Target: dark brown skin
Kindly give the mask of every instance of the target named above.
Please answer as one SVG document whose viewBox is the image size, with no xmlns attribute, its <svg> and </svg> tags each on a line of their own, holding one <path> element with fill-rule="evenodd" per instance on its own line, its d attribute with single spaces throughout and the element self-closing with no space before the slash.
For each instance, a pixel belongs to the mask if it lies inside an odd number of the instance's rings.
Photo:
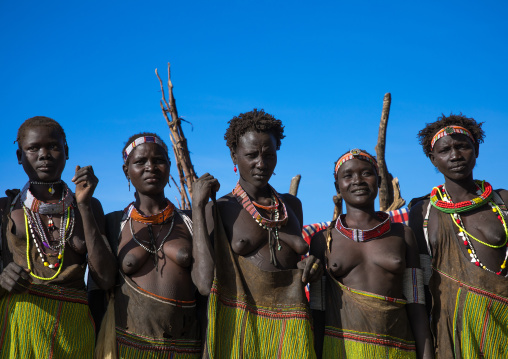
<svg viewBox="0 0 508 359">
<path fill-rule="evenodd" d="M 66 267 L 75 264 L 82 264 L 86 262 L 86 255 L 88 252 L 88 261 L 91 275 L 98 285 L 105 290 L 111 288 L 114 284 L 116 268 L 116 261 L 111 251 L 104 235 L 104 214 L 99 201 L 92 196 L 98 182 L 91 166 L 84 167 L 76 166 L 76 171 L 72 181 L 76 184 L 75 195 L 77 206 L 75 213 L 75 225 L 72 238 L 68 242 L 65 250 L 63 266 Z M 68 154 L 68 149 L 62 137 L 58 132 L 46 127 L 41 126 L 28 129 L 20 144 L 21 149 L 17 151 L 17 157 L 31 181 L 55 182 L 59 180 L 65 165 Z M 26 291 L 32 281 L 27 268 L 23 268 L 17 263 L 24 263 L 24 258 L 14 257 L 14 261 L 8 264 L 0 275 L 0 284 L 6 292 L 20 293 Z M 26 232 L 23 209 L 18 200 L 11 214 L 14 224 L 13 230 L 19 241 L 26 244 Z M 50 203 L 58 202 L 62 195 L 63 185 L 54 185 L 55 192 L 53 196 L 49 193 L 47 185 L 31 185 L 31 193 L 40 200 Z M 55 232 L 59 230 L 61 215 L 54 215 Z M 0 211 L 5 210 L 8 198 L 0 198 Z M 41 215 L 41 219 L 47 228 L 48 220 L 47 215 Z"/>
<path fill-rule="evenodd" d="M 308 246 L 301 236 L 303 217 L 301 202 L 295 197 L 288 194 L 282 195 L 282 200 L 286 206 L 289 218 L 287 224 L 279 230 L 279 240 L 282 247 L 280 251 L 276 250 L 277 265 L 270 264 L 270 252 L 268 244 L 268 231 L 261 228 L 258 224 L 230 192 L 216 202 L 228 237 L 234 252 L 250 260 L 260 268 L 267 271 L 274 271 L 299 268 L 304 270 L 301 282 L 305 283 L 319 279 L 322 273 L 322 267 L 319 260 L 312 255 L 302 260 L 300 256 L 308 252 Z M 273 134 L 262 132 L 248 131 L 239 139 L 237 148 L 231 151 L 231 157 L 234 163 L 238 165 L 241 186 L 253 201 L 266 206 L 272 204 L 271 191 L 268 182 L 274 171 L 277 161 L 276 139 Z M 214 263 L 213 254 L 210 238 L 213 238 L 213 201 L 207 204 L 208 200 L 218 189 L 218 181 L 207 173 L 199 179 L 193 187 L 193 214 L 194 232 L 193 253 L 195 260 L 193 269 L 196 273 L 198 289 L 202 295 L 208 295 L 212 284 Z M 265 210 L 260 210 L 262 216 L 270 216 Z M 318 263 L 318 269 L 312 268 L 314 263 Z"/>
<path fill-rule="evenodd" d="M 479 146 L 471 141 L 466 135 L 455 134 L 443 137 L 437 141 L 430 155 L 430 160 L 444 176 L 445 182 L 445 187 L 453 202 L 465 201 L 477 197 L 475 184 L 473 178 L 473 171 L 479 152 Z M 488 204 L 471 211 L 460 214 L 467 231 L 481 241 L 494 245 L 499 245 L 505 242 L 506 236 L 502 224 L 492 210 Z M 409 223 L 415 234 L 421 254 L 427 254 L 427 247 L 423 231 L 423 220 L 430 200 L 425 200 L 419 202 L 412 207 L 410 213 Z M 488 268 L 498 272 L 505 256 L 505 248 L 493 248 L 474 242 L 474 247 L 480 261 Z M 432 208 L 430 214 L 428 225 L 429 240 L 432 247 L 438 242 L 438 227 L 437 210 Z M 504 202 L 508 204 L 508 190 L 497 190 Z M 459 241 L 461 249 L 467 259 L 471 259 L 465 246 Z M 457 226 L 454 231 L 458 233 Z M 507 274 L 505 269 L 502 274 Z"/>
<path fill-rule="evenodd" d="M 171 233 L 163 246 L 161 251 L 157 252 L 158 260 L 158 271 L 154 265 L 154 255 L 146 251 L 133 240 L 129 221 L 124 227 L 120 239 L 118 256 L 122 271 L 138 284 L 141 288 L 160 296 L 180 300 L 195 300 L 195 288 L 192 281 L 190 269 L 192 260 L 192 239 L 187 227 L 179 215 L 175 214 L 175 222 Z M 168 205 L 163 191 L 169 179 L 170 162 L 166 152 L 161 146 L 153 143 L 146 143 L 136 147 L 131 153 L 127 164 L 123 166 L 126 177 L 130 179 L 136 191 L 135 207 L 142 214 L 147 216 L 159 213 Z M 142 243 L 150 241 L 147 225 L 132 220 L 135 237 Z M 171 220 L 161 225 L 153 225 L 153 232 L 157 240 L 157 248 L 159 247 L 171 226 Z"/>
<path fill-rule="evenodd" d="M 346 237 L 333 228 L 331 232 L 332 238 L 330 245 L 330 253 L 327 253 L 326 236 L 326 231 L 322 231 L 312 238 L 310 253 L 326 262 L 331 275 L 348 287 L 390 297 L 403 298 L 402 283 L 405 269 L 412 267 L 416 268 L 420 267 L 417 245 L 411 229 L 401 224 L 393 223 L 389 232 L 378 238 L 364 243 L 357 243 Z M 346 227 L 366 230 L 378 225 L 382 222 L 376 215 L 374 204 L 377 195 L 380 179 L 372 165 L 367 161 L 356 159 L 345 162 L 340 168 L 337 175 L 336 188 L 345 201 L 347 214 L 343 223 Z M 408 304 L 407 309 L 417 348 L 417 354 L 419 358 L 433 358 L 433 351 L 429 326 L 424 306 L 420 304 Z M 324 312 L 314 310 L 315 338 L 315 347 L 319 358 L 321 356 L 324 334 Z"/>
</svg>

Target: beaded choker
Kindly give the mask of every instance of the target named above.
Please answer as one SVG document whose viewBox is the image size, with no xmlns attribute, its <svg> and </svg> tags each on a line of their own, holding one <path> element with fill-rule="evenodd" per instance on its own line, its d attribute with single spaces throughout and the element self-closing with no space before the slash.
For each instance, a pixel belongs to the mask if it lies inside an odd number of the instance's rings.
<svg viewBox="0 0 508 359">
<path fill-rule="evenodd" d="M 283 214 L 282 218 L 274 220 L 269 219 L 262 216 L 258 211 L 255 204 L 254 204 L 238 182 L 232 193 L 236 197 L 238 201 L 251 215 L 254 219 L 262 228 L 267 229 L 276 228 L 280 228 L 287 223 L 288 217 L 287 210 L 285 205 L 282 201 L 278 193 L 270 186 L 272 192 L 275 200 L 279 205 L 277 208 L 282 205 Z"/>
<path fill-rule="evenodd" d="M 479 190 L 479 197 L 474 198 L 470 200 L 454 203 L 450 200 L 446 199 L 446 190 L 443 184 L 437 187 L 434 187 L 430 195 L 430 201 L 433 206 L 439 210 L 445 213 L 459 213 L 469 211 L 480 207 L 484 205 L 489 202 L 492 196 L 492 186 L 488 182 L 475 180 L 477 187 L 480 188 L 480 184 L 482 188 L 484 188 L 483 192 Z M 438 199 L 438 193 L 443 199 Z"/>
<path fill-rule="evenodd" d="M 55 191 L 54 189 L 54 185 L 60 184 L 63 181 L 59 180 L 58 181 L 52 182 L 44 182 L 30 181 L 30 184 L 39 185 L 45 185 L 49 186 L 48 191 L 51 195 L 54 195 Z"/>
<path fill-rule="evenodd" d="M 20 199 L 24 206 L 34 212 L 47 215 L 59 214 L 63 214 L 67 209 L 74 201 L 74 196 L 73 192 L 69 189 L 65 182 L 62 181 L 63 187 L 64 187 L 62 199 L 57 203 L 48 203 L 41 201 L 34 197 L 30 190 L 30 181 L 25 185 L 21 191 Z"/>
<path fill-rule="evenodd" d="M 146 224 L 161 224 L 165 222 L 173 216 L 175 207 L 173 203 L 166 199 L 167 205 L 162 211 L 156 214 L 148 216 L 145 216 L 139 213 L 139 212 L 135 207 L 133 202 L 126 207 L 124 211 L 126 212 L 128 217 L 133 219 L 135 221 Z"/>
<path fill-rule="evenodd" d="M 391 228 L 391 223 L 389 214 L 382 212 L 376 212 L 377 217 L 383 222 L 371 229 L 365 230 L 348 228 L 344 226 L 342 221 L 344 220 L 346 215 L 342 214 L 338 218 L 335 225 L 335 229 L 340 233 L 346 237 L 356 242 L 366 242 L 377 238 L 389 232 Z"/>
</svg>

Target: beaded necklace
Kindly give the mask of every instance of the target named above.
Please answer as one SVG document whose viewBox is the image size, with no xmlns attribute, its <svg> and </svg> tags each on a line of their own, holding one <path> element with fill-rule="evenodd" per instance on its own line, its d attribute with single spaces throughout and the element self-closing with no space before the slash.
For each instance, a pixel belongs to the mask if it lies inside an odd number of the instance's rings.
<svg viewBox="0 0 508 359">
<path fill-rule="evenodd" d="M 243 207 L 263 229 L 269 231 L 268 240 L 268 244 L 270 252 L 270 261 L 275 267 L 277 264 L 274 248 L 276 244 L 278 252 L 282 249 L 279 239 L 279 229 L 288 222 L 288 218 L 287 209 L 279 194 L 270 186 L 272 193 L 272 205 L 268 206 L 264 206 L 250 200 L 249 197 L 238 182 L 232 193 Z M 274 214 L 274 219 L 269 219 L 262 216 L 255 207 L 261 208 Z M 283 217 L 281 220 L 279 207 L 282 207 L 283 213 Z"/>
<path fill-rule="evenodd" d="M 450 213 L 451 218 L 453 223 L 458 227 L 459 231 L 458 235 L 466 248 L 471 258 L 471 262 L 477 266 L 485 270 L 496 274 L 501 275 L 506 266 L 508 258 L 508 227 L 499 207 L 494 201 L 490 200 L 492 193 L 491 193 L 488 202 L 491 207 L 493 212 L 498 214 L 497 217 L 502 224 L 506 238 L 503 244 L 499 245 L 493 245 L 480 240 L 473 236 L 468 232 L 466 230 L 463 221 L 458 213 Z M 489 247 L 497 249 L 506 246 L 506 252 L 504 260 L 500 267 L 500 271 L 494 271 L 486 267 L 480 260 L 473 245 L 472 239 L 479 243 Z M 483 193 L 487 192 L 486 186 L 490 187 L 491 192 L 492 191 L 492 187 L 485 181 L 475 181 L 477 188 L 477 194 L 480 195 Z M 451 196 L 446 191 L 444 185 L 441 185 L 438 192 L 437 192 L 443 201 L 451 203 Z M 448 213 L 438 207 L 437 208 L 443 212 Z"/>
<path fill-rule="evenodd" d="M 432 205 L 441 211 L 447 213 L 459 213 L 469 211 L 480 207 L 489 202 L 492 196 L 492 186 L 488 182 L 475 180 L 475 185 L 479 188 L 480 184 L 484 190 L 482 191 L 477 191 L 478 197 L 471 199 L 471 200 L 454 203 L 450 201 L 443 200 L 439 200 L 437 194 L 440 193 L 440 197 L 445 192 L 444 185 L 441 185 L 437 187 L 434 187 L 430 195 L 430 201 Z"/>
<path fill-rule="evenodd" d="M 340 233 L 346 237 L 356 242 L 366 242 L 377 238 L 387 233 L 391 230 L 391 222 L 389 214 L 385 212 L 376 212 L 376 216 L 383 222 L 371 229 L 365 230 L 348 228 L 343 225 L 343 221 L 346 215 L 344 214 L 340 215 L 337 220 L 335 224 L 335 229 Z"/>
<path fill-rule="evenodd" d="M 146 224 L 160 224 L 165 222 L 173 216 L 174 211 L 175 207 L 173 203 L 166 198 L 167 205 L 162 211 L 158 213 L 153 215 L 147 216 L 140 214 L 138 210 L 135 207 L 133 202 L 126 207 L 124 211 L 126 212 L 128 217 L 138 222 Z"/>
<path fill-rule="evenodd" d="M 54 195 L 55 191 L 54 189 L 54 185 L 60 184 L 63 181 L 59 180 L 58 181 L 52 182 L 44 182 L 30 181 L 30 184 L 41 185 L 45 185 L 49 186 L 48 191 L 51 195 Z"/>
<path fill-rule="evenodd" d="M 153 255 L 153 260 L 156 271 L 158 271 L 158 252 L 162 250 L 163 246 L 169 238 L 173 228 L 175 219 L 174 212 L 175 207 L 173 203 L 166 199 L 168 204 L 162 211 L 154 215 L 148 216 L 141 215 L 135 207 L 133 201 L 124 211 L 126 212 L 129 219 L 131 234 L 134 241 L 137 244 L 149 253 Z M 133 226 L 133 220 L 147 225 L 148 233 L 150 238 L 150 242 L 136 238 Z M 157 248 L 157 242 L 162 229 L 158 232 L 157 237 L 154 236 L 153 231 L 153 224 L 162 225 L 169 219 L 171 219 L 170 227 L 168 231 Z"/>
<path fill-rule="evenodd" d="M 257 211 L 256 207 L 247 194 L 238 182 L 235 188 L 233 189 L 232 194 L 236 197 L 238 201 L 244 208 L 254 219 L 262 228 L 267 229 L 275 228 L 279 229 L 286 224 L 288 219 L 287 210 L 285 205 L 281 199 L 279 194 L 270 186 L 272 193 L 272 198 L 276 199 L 278 204 L 277 208 L 282 204 L 283 217 L 272 220 L 264 217 Z"/>
<path fill-rule="evenodd" d="M 43 202 L 35 198 L 29 190 L 29 183 L 26 184 L 21 193 L 20 199 L 24 211 L 25 227 L 27 243 L 26 250 L 27 265 L 31 275 L 35 278 L 46 281 L 55 279 L 61 273 L 64 256 L 65 243 L 72 237 L 75 221 L 74 209 L 71 204 L 75 200 L 73 195 L 64 182 L 64 190 L 62 194 L 62 199 L 56 204 Z M 44 266 L 58 270 L 52 277 L 45 278 L 34 274 L 31 267 L 30 256 L 30 235 Z M 52 218 L 53 213 L 62 215 L 60 225 L 60 231 L 59 239 L 55 241 L 53 234 L 49 232 L 54 226 Z M 48 235 L 46 235 L 45 227 L 41 219 L 40 214 L 45 214 L 49 217 L 48 226 Z M 52 250 L 59 253 L 57 254 L 45 253 L 44 247 Z M 50 257 L 56 257 L 58 262 L 51 264 L 48 259 Z M 49 240 L 51 236 L 53 241 Z M 52 244 L 57 241 L 56 245 Z"/>
<path fill-rule="evenodd" d="M 20 198 L 21 202 L 29 209 L 34 212 L 47 215 L 58 214 L 63 214 L 68 207 L 74 202 L 74 195 L 68 187 L 64 181 L 62 181 L 63 187 L 63 195 L 61 200 L 57 203 L 46 203 L 37 199 L 33 195 L 30 190 L 30 181 L 25 185 L 21 191 Z"/>
</svg>

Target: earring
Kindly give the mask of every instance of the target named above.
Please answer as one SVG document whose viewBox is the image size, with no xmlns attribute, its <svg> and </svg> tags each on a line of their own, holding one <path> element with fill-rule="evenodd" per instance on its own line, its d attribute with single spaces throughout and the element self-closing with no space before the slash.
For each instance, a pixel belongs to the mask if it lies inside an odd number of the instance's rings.
<svg viewBox="0 0 508 359">
<path fill-rule="evenodd" d="M 277 173 L 273 172 L 273 176 L 277 175 L 275 174 Z"/>
<path fill-rule="evenodd" d="M 168 186 L 171 188 L 170 180 L 168 178 Z"/>
<path fill-rule="evenodd" d="M 128 187 L 130 193 L 130 186 L 131 182 L 130 184 L 130 178 L 126 178 L 128 179 Z"/>
<path fill-rule="evenodd" d="M 238 172 L 236 164 L 234 164 L 234 169 L 233 169 L 236 175 L 237 174 L 238 176 L 237 170 Z"/>
<path fill-rule="evenodd" d="M 18 161 L 18 164 L 22 164 L 22 161 Z"/>
</svg>

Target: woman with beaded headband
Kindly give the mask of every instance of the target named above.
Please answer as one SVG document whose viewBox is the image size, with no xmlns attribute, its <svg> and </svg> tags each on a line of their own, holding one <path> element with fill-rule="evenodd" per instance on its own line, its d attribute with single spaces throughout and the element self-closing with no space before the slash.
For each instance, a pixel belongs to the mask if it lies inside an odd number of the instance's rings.
<svg viewBox="0 0 508 359">
<path fill-rule="evenodd" d="M 316 351 L 321 358 L 433 358 L 430 332 L 424 304 L 423 283 L 415 238 L 410 228 L 400 223 L 391 223 L 388 213 L 375 211 L 375 201 L 381 180 L 376 159 L 365 150 L 353 149 L 339 158 L 335 165 L 335 187 L 344 200 L 347 213 L 339 216 L 326 231 L 319 232 L 312 239 L 310 253 L 321 259 L 326 264 L 327 270 L 323 280 L 311 284 L 310 300 L 314 318 Z"/>
<path fill-rule="evenodd" d="M 2 219 L 0 274 L 0 358 L 92 358 L 95 339 L 94 327 L 87 304 L 84 277 L 87 259 L 90 273 L 101 288 L 106 290 L 113 286 L 116 262 L 104 235 L 104 216 L 100 202 L 92 196 L 98 182 L 91 166 L 77 167 L 72 181 L 76 185 L 75 194 L 61 178 L 69 153 L 65 134 L 60 124 L 50 118 L 40 116 L 27 119 L 19 128 L 17 138 L 18 146 L 17 157 L 29 179 L 22 190 L 5 191 L 8 196 L 0 199 L 0 208 Z"/>
<path fill-rule="evenodd" d="M 308 247 L 301 235 L 303 219 L 301 204 L 297 198 L 288 194 L 280 194 L 268 184 L 277 163 L 277 152 L 284 136 L 282 122 L 261 110 L 254 109 L 231 119 L 225 136 L 235 168 L 239 173 L 239 180 L 234 190 L 215 202 L 215 193 L 218 189 L 218 182 L 208 174 L 203 175 L 193 186 L 193 211 L 194 231 L 193 252 L 196 270 L 196 283 L 201 294 L 209 296 L 206 353 L 210 358 L 315 358 L 309 310 L 304 288 L 306 283 L 321 277 L 322 267 L 317 259 L 311 256 L 301 261 L 302 255 L 307 253 Z M 214 200 L 207 204 L 210 197 Z"/>
<path fill-rule="evenodd" d="M 417 238 L 423 266 L 426 271 L 426 284 L 432 299 L 428 304 L 432 303 L 431 318 L 437 357 L 442 358 L 498 358 L 505 357 L 508 344 L 508 271 L 506 267 L 508 254 L 508 233 L 506 203 L 508 199 L 508 190 L 493 190 L 487 181 L 474 180 L 473 173 L 479 151 L 479 145 L 484 139 L 482 124 L 464 115 L 453 115 L 443 116 L 420 131 L 418 135 L 425 154 L 444 177 L 444 184 L 433 187 L 430 195 L 411 201 L 409 223 Z"/>
<path fill-rule="evenodd" d="M 161 358 L 188 359 L 201 357 L 200 329 L 196 313 L 196 289 L 191 278 L 192 256 L 192 220 L 165 197 L 164 189 L 169 180 L 170 162 L 166 145 L 155 133 L 139 133 L 129 138 L 122 152 L 124 161 L 123 170 L 128 181 L 135 189 L 135 200 L 122 211 L 112 212 L 106 216 L 106 230 L 111 246 L 118 258 L 119 268 L 116 287 L 110 298 L 106 316 L 102 322 L 96 357 L 127 358 Z"/>
</svg>

